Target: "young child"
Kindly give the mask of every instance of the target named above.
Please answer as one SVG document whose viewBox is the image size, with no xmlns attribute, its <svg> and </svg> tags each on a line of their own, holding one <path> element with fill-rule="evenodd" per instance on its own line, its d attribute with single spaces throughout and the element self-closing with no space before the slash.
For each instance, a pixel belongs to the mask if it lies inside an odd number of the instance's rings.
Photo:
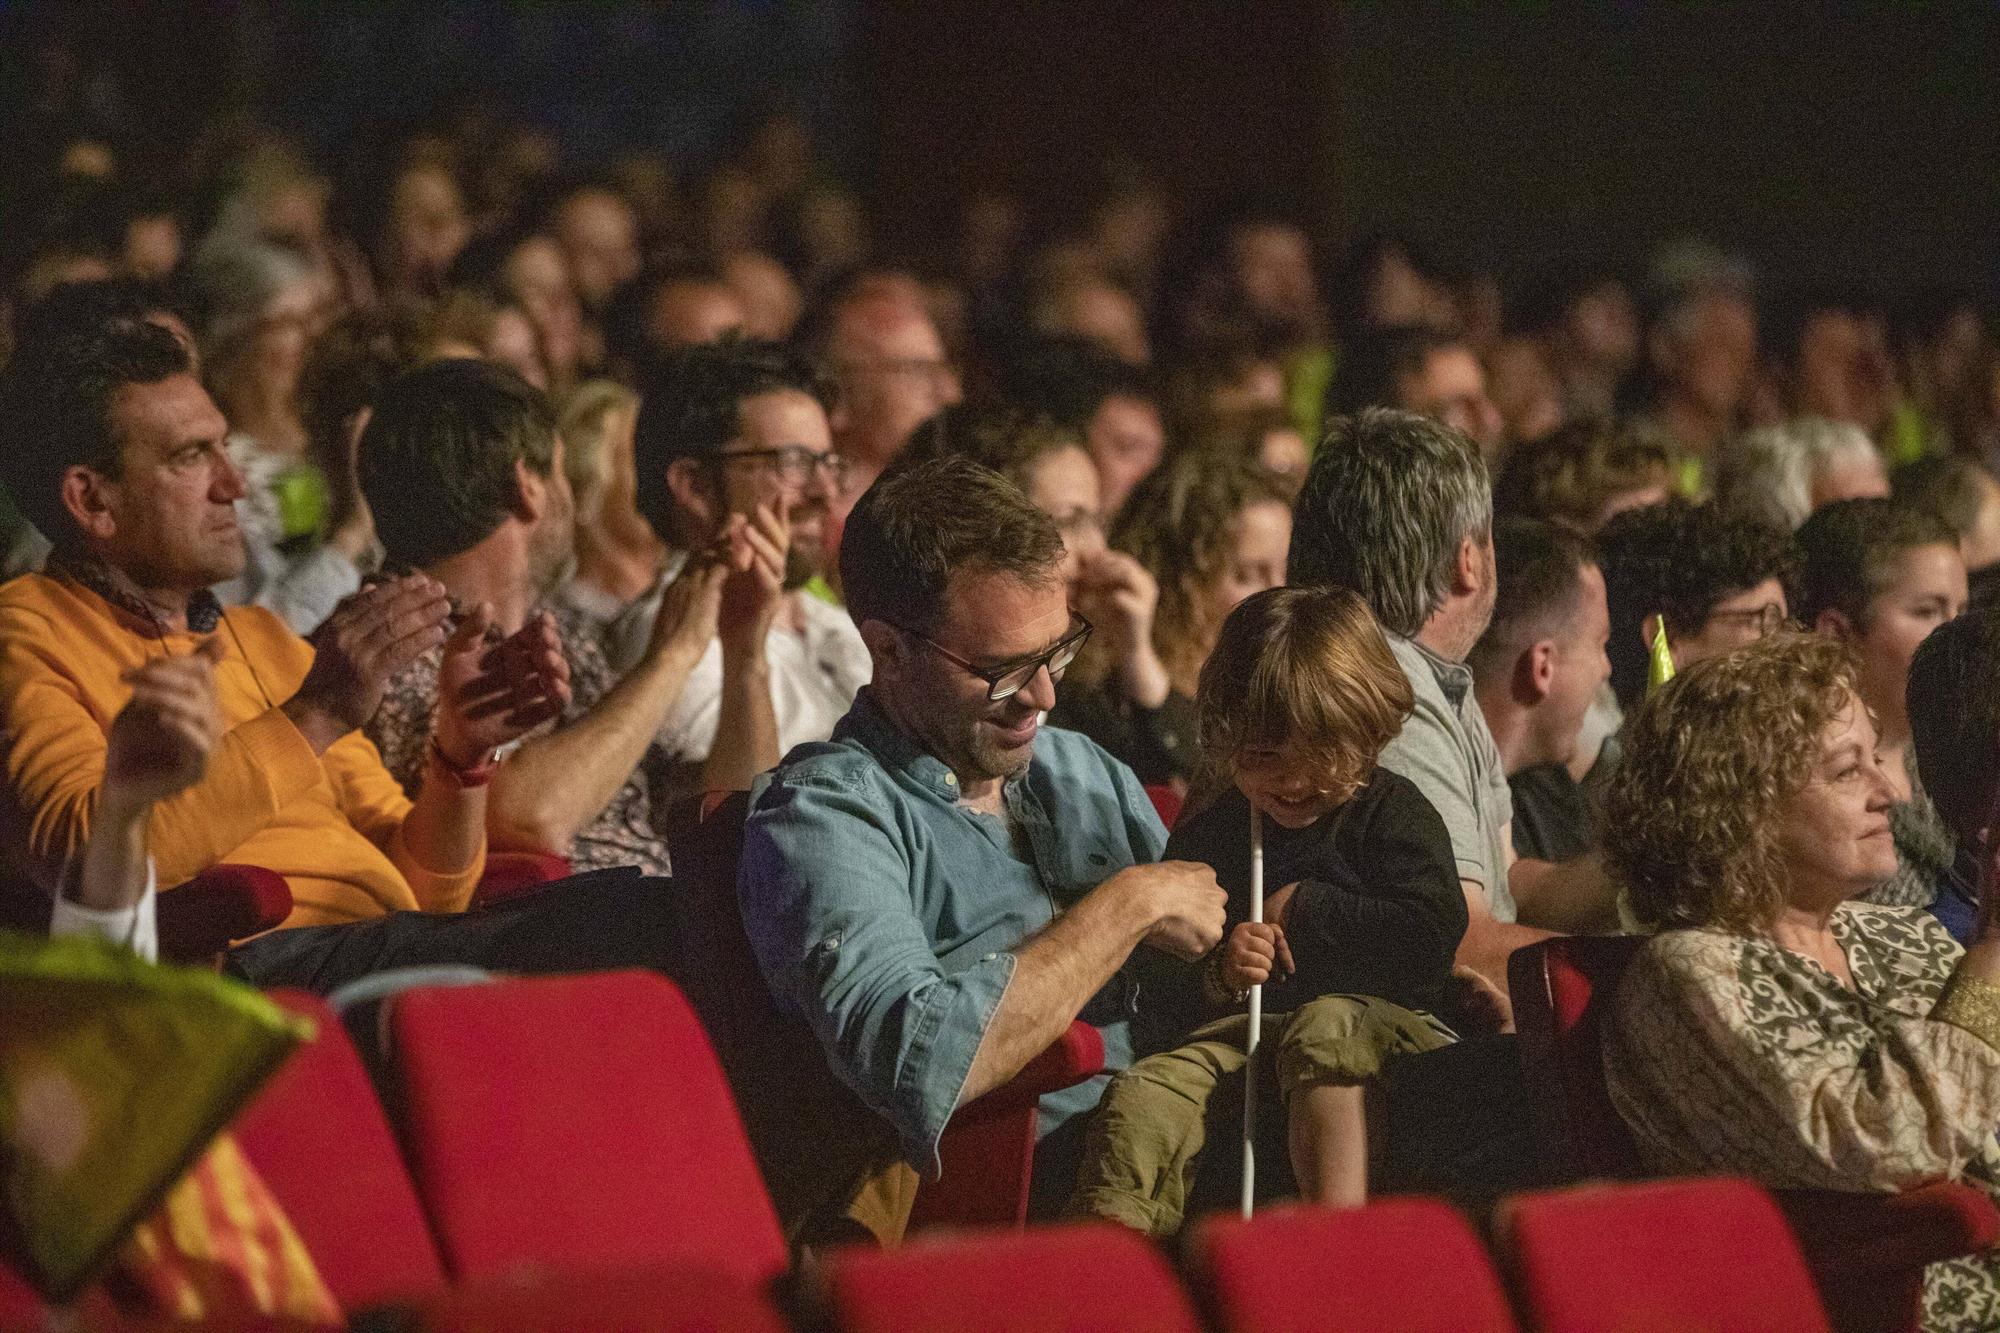
<svg viewBox="0 0 2000 1333">
<path fill-rule="evenodd" d="M 1363 1091 L 1393 1056 L 1438 1050 L 1457 1038 L 1434 1014 L 1456 1007 L 1453 956 L 1467 925 L 1467 909 L 1443 821 L 1414 785 L 1375 763 L 1414 705 L 1410 686 L 1364 602 L 1346 589 L 1278 588 L 1249 597 L 1228 617 L 1198 684 L 1201 739 L 1209 771 L 1167 849 L 1167 857 L 1209 863 L 1230 897 L 1231 930 L 1204 965 L 1149 958 L 1143 965 L 1135 1039 L 1146 1056 L 1111 1083 L 1093 1123 L 1074 1207 L 1159 1236 L 1177 1232 L 1189 1207 L 1211 1097 L 1226 1079 L 1241 1093 L 1248 987 L 1265 984 L 1259 1086 L 1276 1089 L 1286 1113 L 1291 1166 L 1303 1196 L 1334 1207 L 1365 1202 L 1370 1154 Z M 1262 811 L 1266 896 L 1264 924 L 1249 922 L 1250 808 Z"/>
</svg>

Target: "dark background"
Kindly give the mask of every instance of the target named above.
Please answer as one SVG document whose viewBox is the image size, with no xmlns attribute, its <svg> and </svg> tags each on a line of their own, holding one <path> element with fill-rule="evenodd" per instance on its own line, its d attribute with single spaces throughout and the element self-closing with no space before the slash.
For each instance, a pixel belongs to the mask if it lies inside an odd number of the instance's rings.
<svg viewBox="0 0 2000 1333">
<path fill-rule="evenodd" d="M 1059 220 L 1109 161 L 1150 171 L 1190 211 L 1247 194 L 1296 212 L 1332 248 L 1377 225 L 1410 233 L 1450 263 L 1488 267 L 1512 282 L 1570 264 L 1631 264 L 1660 240 L 1694 231 L 1743 249 L 1777 280 L 1828 280 L 1885 288 L 1944 282 L 1994 284 L 2000 246 L 1992 211 L 2000 183 L 2000 7 L 1992 4 L 1317 4 L 1115 0 L 644 4 L 267 2 L 50 5 L 0 2 L 0 114 L 26 115 L 36 81 L 114 68 L 142 114 L 130 132 L 169 147 L 220 112 L 244 112 L 302 135 L 332 162 L 456 101 L 485 101 L 553 130 L 580 165 L 632 145 L 656 148 L 690 171 L 723 150 L 745 117 L 764 105 L 790 105 L 809 119 L 831 164 L 865 193 L 887 245 L 914 251 L 939 234 L 975 185 L 1017 191 L 1040 217 Z"/>
</svg>

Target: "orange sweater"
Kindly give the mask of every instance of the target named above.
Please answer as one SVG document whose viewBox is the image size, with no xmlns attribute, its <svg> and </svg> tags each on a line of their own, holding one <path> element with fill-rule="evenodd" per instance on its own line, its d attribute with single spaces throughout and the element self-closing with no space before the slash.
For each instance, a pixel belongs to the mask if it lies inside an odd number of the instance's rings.
<svg viewBox="0 0 2000 1333">
<path fill-rule="evenodd" d="M 227 648 L 216 674 L 225 732 L 202 782 L 153 808 L 149 833 L 160 884 L 171 887 L 220 862 L 245 863 L 272 869 L 288 879 L 296 904 L 286 926 L 352 922 L 398 910 L 463 911 L 483 868 L 483 853 L 469 866 L 443 874 L 420 866 L 405 843 L 401 827 L 412 804 L 383 766 L 375 745 L 355 731 L 318 756 L 278 706 L 293 694 L 313 660 L 313 649 L 267 610 L 237 606 L 216 631 Z M 95 807 L 105 767 L 108 726 L 131 693 L 120 676 L 149 657 L 191 652 L 198 636 L 185 633 L 164 636 L 67 578 L 32 573 L 0 586 L 0 757 L 7 778 L 0 821 L 8 853 L 44 887 L 53 889 L 65 861 L 81 850 Z"/>
</svg>

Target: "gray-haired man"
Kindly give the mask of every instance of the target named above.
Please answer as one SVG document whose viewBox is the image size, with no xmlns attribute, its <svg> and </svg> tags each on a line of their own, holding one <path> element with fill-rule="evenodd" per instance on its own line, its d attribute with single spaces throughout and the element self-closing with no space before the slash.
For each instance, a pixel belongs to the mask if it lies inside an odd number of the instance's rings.
<svg viewBox="0 0 2000 1333">
<path fill-rule="evenodd" d="M 1289 569 L 1294 584 L 1337 584 L 1357 591 L 1376 613 L 1416 695 L 1415 711 L 1381 757 L 1381 765 L 1413 781 L 1437 809 L 1451 837 L 1471 919 L 1458 958 L 1504 989 L 1508 954 L 1551 933 L 1516 918 L 1559 929 L 1575 929 L 1609 916 L 1594 861 L 1558 869 L 1542 862 L 1516 862 L 1511 844 L 1511 801 L 1502 760 L 1475 696 L 1465 659 L 1491 620 L 1496 594 L 1490 481 L 1477 449 L 1464 435 L 1424 416 L 1373 408 L 1337 421 L 1318 451 L 1296 505 Z"/>
</svg>

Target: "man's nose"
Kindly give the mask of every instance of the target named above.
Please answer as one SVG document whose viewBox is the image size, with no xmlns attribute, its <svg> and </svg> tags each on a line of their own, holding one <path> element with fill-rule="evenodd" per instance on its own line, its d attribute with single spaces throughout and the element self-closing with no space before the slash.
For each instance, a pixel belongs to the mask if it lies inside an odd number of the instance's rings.
<svg viewBox="0 0 2000 1333">
<path fill-rule="evenodd" d="M 219 452 L 212 494 L 218 500 L 232 502 L 242 499 L 247 492 L 243 474 L 225 452 Z"/>
<path fill-rule="evenodd" d="M 1020 696 L 1038 711 L 1045 712 L 1052 710 L 1056 702 L 1056 686 L 1047 664 L 1042 664 L 1037 670 L 1033 678 L 1021 691 Z"/>
</svg>

